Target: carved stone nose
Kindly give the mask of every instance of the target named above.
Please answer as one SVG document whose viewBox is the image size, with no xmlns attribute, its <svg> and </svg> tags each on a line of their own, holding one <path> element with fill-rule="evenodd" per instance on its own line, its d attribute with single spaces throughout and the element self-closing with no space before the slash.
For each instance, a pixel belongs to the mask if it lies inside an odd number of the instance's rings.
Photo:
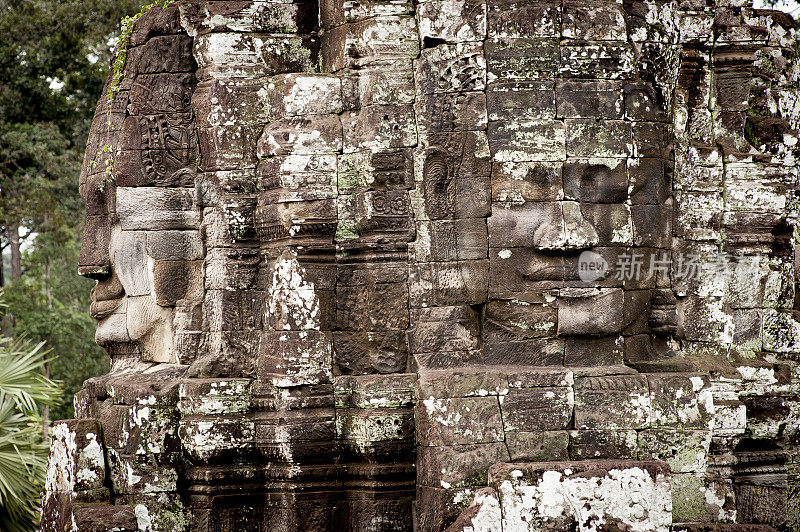
<svg viewBox="0 0 800 532">
<path fill-rule="evenodd" d="M 581 211 L 580 203 L 571 201 L 563 201 L 562 206 L 564 219 L 565 245 L 566 249 L 583 249 L 593 247 L 599 244 L 599 237 L 595 228 L 589 221 L 585 219 Z"/>
<path fill-rule="evenodd" d="M 562 220 L 552 220 L 548 223 L 540 225 L 534 234 L 535 248 L 549 250 L 577 250 L 590 248 L 599 244 L 599 237 L 596 230 L 592 224 L 584 218 L 578 202 L 570 201 L 562 201 L 558 210 Z"/>
<path fill-rule="evenodd" d="M 107 279 L 111 274 L 111 262 L 109 253 L 110 231 L 110 222 L 106 216 L 94 215 L 87 217 L 84 237 L 79 258 L 79 274 L 88 278 L 100 281 Z"/>
</svg>

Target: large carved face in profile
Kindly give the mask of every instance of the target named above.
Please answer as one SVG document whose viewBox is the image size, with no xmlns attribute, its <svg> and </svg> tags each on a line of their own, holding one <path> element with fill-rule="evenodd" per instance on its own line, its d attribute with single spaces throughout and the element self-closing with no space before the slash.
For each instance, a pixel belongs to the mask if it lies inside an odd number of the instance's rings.
<svg viewBox="0 0 800 532">
<path fill-rule="evenodd" d="M 132 57 L 120 91 L 107 90 L 109 101 L 100 103 L 90 139 L 80 183 L 87 210 L 86 231 L 80 257 L 80 273 L 97 281 L 92 294 L 91 314 L 98 322 L 96 341 L 113 355 L 130 355 L 141 360 L 156 362 L 179 362 L 175 344 L 185 340 L 185 335 L 176 335 L 174 329 L 176 319 L 185 321 L 202 297 L 202 261 L 204 249 L 199 230 L 201 217 L 195 197 L 195 177 L 198 160 L 196 128 L 191 110 L 191 95 L 195 84 L 191 51 L 185 46 L 187 37 L 175 36 L 149 40 L 142 54 Z M 155 68 L 154 51 L 166 47 L 185 55 L 183 60 Z"/>
</svg>

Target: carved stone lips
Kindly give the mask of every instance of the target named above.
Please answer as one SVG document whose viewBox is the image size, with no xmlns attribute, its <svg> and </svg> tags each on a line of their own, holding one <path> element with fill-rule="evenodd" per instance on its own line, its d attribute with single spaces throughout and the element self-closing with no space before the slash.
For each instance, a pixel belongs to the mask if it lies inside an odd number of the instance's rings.
<svg viewBox="0 0 800 532">
<path fill-rule="evenodd" d="M 112 276 L 109 280 L 97 283 L 92 291 L 92 302 L 90 310 L 91 316 L 95 319 L 102 319 L 116 312 L 120 311 L 119 307 L 124 302 L 125 290 L 116 278 L 116 276 Z"/>
<path fill-rule="evenodd" d="M 93 301 L 90 308 L 90 312 L 92 317 L 97 320 L 100 320 L 112 314 L 116 313 L 124 300 L 123 298 L 116 298 L 116 299 L 97 301 Z"/>
</svg>

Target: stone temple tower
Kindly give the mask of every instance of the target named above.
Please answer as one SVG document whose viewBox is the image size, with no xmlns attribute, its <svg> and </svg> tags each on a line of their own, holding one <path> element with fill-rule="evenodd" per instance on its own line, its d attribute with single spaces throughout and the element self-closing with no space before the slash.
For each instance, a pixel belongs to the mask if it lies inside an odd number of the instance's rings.
<svg viewBox="0 0 800 532">
<path fill-rule="evenodd" d="M 95 280 L 91 311 L 98 322 L 96 339 L 111 357 L 111 372 L 88 380 L 75 399 L 76 419 L 55 424 L 42 517 L 42 531 L 511 532 L 548 530 L 676 532 L 800 530 L 800 304 L 797 224 L 800 88 L 795 22 L 780 12 L 753 9 L 742 0 L 259 0 L 180 0 L 151 7 L 126 31 L 92 126 L 79 186 L 88 214 L 79 272 Z"/>
</svg>

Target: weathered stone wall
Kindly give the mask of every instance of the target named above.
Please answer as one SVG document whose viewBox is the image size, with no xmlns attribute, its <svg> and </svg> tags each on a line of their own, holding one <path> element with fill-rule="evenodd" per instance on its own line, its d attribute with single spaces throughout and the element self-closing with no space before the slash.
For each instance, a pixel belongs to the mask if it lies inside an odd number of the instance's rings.
<svg viewBox="0 0 800 532">
<path fill-rule="evenodd" d="M 796 204 L 800 74 L 793 21 L 783 14 L 726 1 L 553 2 L 480 0 L 279 2 L 183 0 L 149 10 L 133 25 L 121 69 L 112 72 L 93 124 L 80 184 L 88 215 L 80 272 L 97 280 L 92 302 L 98 341 L 111 355 L 111 373 L 88 381 L 76 398 L 76 419 L 56 424 L 44 503 L 43 530 L 460 530 L 792 530 L 800 528 L 798 421 L 800 326 L 796 320 Z"/>
</svg>

